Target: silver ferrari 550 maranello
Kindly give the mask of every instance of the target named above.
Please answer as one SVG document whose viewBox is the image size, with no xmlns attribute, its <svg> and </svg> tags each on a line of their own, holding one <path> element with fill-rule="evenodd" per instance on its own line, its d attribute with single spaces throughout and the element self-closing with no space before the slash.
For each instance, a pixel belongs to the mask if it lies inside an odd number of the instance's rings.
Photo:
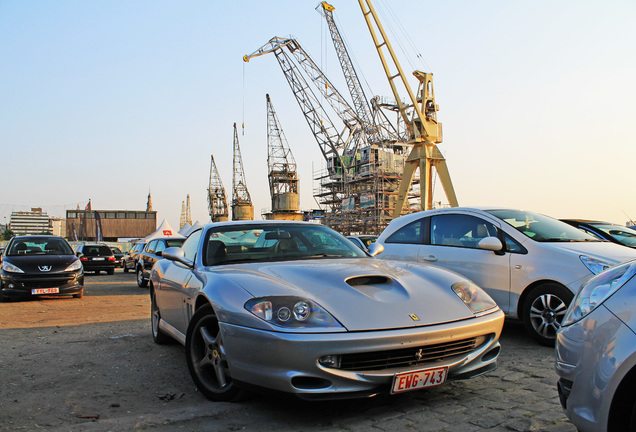
<svg viewBox="0 0 636 432">
<path fill-rule="evenodd" d="M 375 259 L 332 229 L 313 223 L 274 221 L 239 221 L 210 224 L 192 232 L 180 248 L 167 248 L 152 270 L 150 280 L 153 338 L 159 344 L 175 339 L 185 346 L 188 367 L 196 386 L 207 398 L 217 401 L 236 401 L 245 390 L 252 387 L 286 392 L 307 399 L 371 396 L 380 393 L 398 393 L 439 385 L 451 380 L 470 378 L 495 369 L 500 347 L 498 341 L 505 317 L 494 301 L 476 285 L 456 273 L 423 264 Z M 379 254 L 382 245 L 371 247 L 371 254 Z"/>
</svg>

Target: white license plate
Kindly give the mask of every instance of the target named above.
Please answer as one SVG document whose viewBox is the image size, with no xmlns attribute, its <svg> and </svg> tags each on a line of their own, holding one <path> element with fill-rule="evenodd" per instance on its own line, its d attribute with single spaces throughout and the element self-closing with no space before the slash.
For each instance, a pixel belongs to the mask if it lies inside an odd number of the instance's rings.
<svg viewBox="0 0 636 432">
<path fill-rule="evenodd" d="M 59 293 L 59 288 L 46 288 L 44 289 L 32 289 L 32 295 L 46 294 L 50 294 Z"/>
<path fill-rule="evenodd" d="M 442 367 L 438 368 L 434 368 L 421 370 L 413 372 L 396 374 L 394 377 L 392 389 L 392 393 L 397 393 L 429 387 L 440 385 L 446 381 L 448 371 L 448 367 Z"/>
<path fill-rule="evenodd" d="M 101 257 L 96 257 L 91 260 L 96 261 L 102 261 L 106 259 L 102 257 Z"/>
</svg>

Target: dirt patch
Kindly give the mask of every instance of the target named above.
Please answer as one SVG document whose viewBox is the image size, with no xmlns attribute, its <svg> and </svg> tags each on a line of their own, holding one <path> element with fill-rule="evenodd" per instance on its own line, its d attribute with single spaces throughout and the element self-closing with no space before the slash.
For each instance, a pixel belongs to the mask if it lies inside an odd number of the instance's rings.
<svg viewBox="0 0 636 432">
<path fill-rule="evenodd" d="M 511 430 L 574 431 L 562 411 L 556 394 L 553 349 L 538 346 L 527 337 L 520 326 L 506 324 L 502 338 L 503 347 L 498 369 L 484 376 L 393 397 L 312 403 L 269 395 L 258 395 L 239 403 L 211 403 L 199 393 L 189 375 L 183 347 L 178 344 L 156 345 L 151 338 L 149 297 L 146 289 L 137 288 L 134 274 L 119 271 L 114 275 L 87 276 L 84 299 L 53 299 L 0 303 L 0 431 L 58 431 L 62 432 L 111 431 L 267 431 L 296 430 L 328 432 L 382 430 Z"/>
</svg>

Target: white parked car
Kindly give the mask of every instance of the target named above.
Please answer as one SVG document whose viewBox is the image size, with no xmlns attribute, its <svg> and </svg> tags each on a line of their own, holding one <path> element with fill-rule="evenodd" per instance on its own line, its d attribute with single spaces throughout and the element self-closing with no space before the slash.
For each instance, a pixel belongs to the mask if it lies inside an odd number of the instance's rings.
<svg viewBox="0 0 636 432">
<path fill-rule="evenodd" d="M 603 270 L 622 262 L 636 258 L 635 250 L 593 237 L 565 223 L 547 216 L 527 211 L 501 208 L 446 208 L 410 214 L 394 219 L 381 234 L 371 252 L 383 259 L 427 262 L 456 272 L 470 279 L 489 293 L 508 317 L 521 319 L 532 336 L 542 344 L 552 345 L 568 305 L 583 283 Z M 385 249 L 378 254 L 379 244 Z"/>
</svg>

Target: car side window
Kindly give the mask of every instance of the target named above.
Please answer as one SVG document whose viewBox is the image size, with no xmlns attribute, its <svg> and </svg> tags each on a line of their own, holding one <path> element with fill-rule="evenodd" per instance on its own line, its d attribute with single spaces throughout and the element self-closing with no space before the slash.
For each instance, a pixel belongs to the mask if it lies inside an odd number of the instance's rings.
<svg viewBox="0 0 636 432">
<path fill-rule="evenodd" d="M 411 244 L 423 244 L 423 229 L 424 219 L 420 219 L 405 226 L 401 228 L 387 238 L 386 243 Z"/>
<path fill-rule="evenodd" d="M 154 251 L 155 253 L 160 252 L 161 252 L 166 249 L 165 243 L 162 241 L 158 241 L 156 245 L 156 247 Z"/>
<path fill-rule="evenodd" d="M 191 234 L 185 241 L 180 248 L 184 251 L 185 258 L 190 261 L 194 263 L 197 251 L 198 251 L 199 243 L 202 234 L 202 230 L 197 230 Z"/>
<path fill-rule="evenodd" d="M 528 252 L 527 249 L 520 244 L 515 240 L 510 237 L 509 235 L 505 234 L 504 235 L 505 250 L 512 253 L 518 253 L 525 254 Z"/>
<path fill-rule="evenodd" d="M 474 248 L 478 248 L 478 244 L 483 238 L 490 237 L 497 237 L 498 233 L 498 229 L 491 223 L 475 216 L 459 214 L 447 214 L 445 215 L 437 215 L 431 217 L 430 235 L 430 241 L 431 245 L 453 246 L 457 247 Z"/>
<path fill-rule="evenodd" d="M 146 247 L 146 251 L 150 253 L 152 253 L 156 250 L 155 249 L 157 242 L 156 240 L 152 240 Z"/>
</svg>

